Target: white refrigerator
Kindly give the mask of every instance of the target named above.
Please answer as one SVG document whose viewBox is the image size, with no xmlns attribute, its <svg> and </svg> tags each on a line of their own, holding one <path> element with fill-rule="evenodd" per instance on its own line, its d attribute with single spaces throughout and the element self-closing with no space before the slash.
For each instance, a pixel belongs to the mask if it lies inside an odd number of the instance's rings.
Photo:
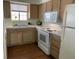
<svg viewBox="0 0 79 59">
<path fill-rule="evenodd" d="M 69 4 L 71 5 L 67 5 L 65 9 L 63 23 L 63 33 L 61 39 L 61 46 L 60 50 L 59 59 L 75 59 L 75 5 L 73 4 Z"/>
</svg>

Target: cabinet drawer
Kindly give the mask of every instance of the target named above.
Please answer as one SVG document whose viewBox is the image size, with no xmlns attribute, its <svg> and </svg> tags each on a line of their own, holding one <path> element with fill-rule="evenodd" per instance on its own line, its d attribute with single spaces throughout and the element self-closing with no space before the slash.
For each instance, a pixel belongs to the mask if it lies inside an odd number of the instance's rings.
<svg viewBox="0 0 79 59">
<path fill-rule="evenodd" d="M 36 28 L 32 28 L 28 27 L 29 28 L 23 28 L 20 30 L 25 31 L 36 31 Z"/>
<path fill-rule="evenodd" d="M 20 32 L 23 30 L 21 29 L 15 28 L 11 28 L 6 30 L 9 32 L 18 32 L 16 31 Z"/>
</svg>

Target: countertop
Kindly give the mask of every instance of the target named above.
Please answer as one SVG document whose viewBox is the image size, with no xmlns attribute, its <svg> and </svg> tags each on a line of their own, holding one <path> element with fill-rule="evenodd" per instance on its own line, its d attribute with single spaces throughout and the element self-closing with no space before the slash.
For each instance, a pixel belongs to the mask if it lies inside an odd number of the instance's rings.
<svg viewBox="0 0 79 59">
<path fill-rule="evenodd" d="M 35 25 L 28 25 L 24 26 L 9 26 L 5 29 L 12 28 L 23 28 L 34 27 L 38 27 Z"/>
<path fill-rule="evenodd" d="M 62 34 L 62 28 L 59 26 L 41 26 L 43 27 L 38 27 L 36 28 L 47 32 L 51 34 L 55 34 L 59 36 L 63 35 Z"/>
<path fill-rule="evenodd" d="M 51 34 L 56 34 L 60 36 L 61 36 L 62 32 L 62 30 L 61 26 L 60 26 L 56 24 L 48 24 L 50 25 L 45 25 L 41 26 L 33 25 L 21 26 L 9 26 L 5 29 L 10 29 L 15 28 L 13 29 L 18 28 L 18 29 L 21 28 L 29 28 L 27 27 L 32 28 L 36 28 L 47 32 Z"/>
</svg>

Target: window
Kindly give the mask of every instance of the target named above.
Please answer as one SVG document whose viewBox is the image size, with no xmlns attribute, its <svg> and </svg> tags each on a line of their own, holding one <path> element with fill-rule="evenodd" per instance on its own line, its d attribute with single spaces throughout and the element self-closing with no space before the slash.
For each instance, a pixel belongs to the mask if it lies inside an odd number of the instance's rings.
<svg viewBox="0 0 79 59">
<path fill-rule="evenodd" d="M 19 21 L 17 20 L 21 21 L 25 21 L 30 18 L 29 5 L 30 4 L 25 3 L 21 3 L 17 2 L 19 3 L 13 2 L 11 2 L 11 19 L 14 20 Z"/>
<path fill-rule="evenodd" d="M 29 19 L 27 17 L 27 13 L 23 12 L 20 12 L 20 20 L 24 20 Z"/>
</svg>

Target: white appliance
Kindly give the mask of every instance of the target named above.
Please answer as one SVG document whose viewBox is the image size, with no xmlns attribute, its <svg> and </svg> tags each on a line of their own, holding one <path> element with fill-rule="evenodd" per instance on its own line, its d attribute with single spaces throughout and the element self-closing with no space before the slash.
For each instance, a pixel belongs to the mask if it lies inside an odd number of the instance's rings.
<svg viewBox="0 0 79 59">
<path fill-rule="evenodd" d="M 75 5 L 73 4 L 69 4 L 71 5 L 67 5 L 65 10 L 64 17 L 63 21 L 64 19 L 63 24 L 63 34 L 61 40 L 62 38 L 61 46 L 60 50 L 59 59 L 75 59 Z"/>
<path fill-rule="evenodd" d="M 56 23 L 58 18 L 58 12 L 57 11 L 53 11 L 51 12 L 45 12 L 44 17 L 44 22 L 47 23 Z"/>
<path fill-rule="evenodd" d="M 42 28 L 42 29 L 38 28 L 38 46 L 45 54 L 50 55 L 50 39 L 49 39 L 49 32 L 48 31 L 45 31 L 45 29 Z M 58 18 L 58 12 L 57 11 L 47 12 L 44 14 L 44 22 L 46 22 L 44 23 L 43 26 L 47 24 L 48 25 L 47 23 L 56 23 L 57 22 L 57 18 Z M 46 24 L 45 24 L 46 23 Z M 47 26 L 46 26 L 47 27 Z"/>
<path fill-rule="evenodd" d="M 49 32 L 47 32 L 42 29 L 38 28 L 38 46 L 45 54 L 50 55 L 50 43 L 49 36 Z"/>
</svg>

